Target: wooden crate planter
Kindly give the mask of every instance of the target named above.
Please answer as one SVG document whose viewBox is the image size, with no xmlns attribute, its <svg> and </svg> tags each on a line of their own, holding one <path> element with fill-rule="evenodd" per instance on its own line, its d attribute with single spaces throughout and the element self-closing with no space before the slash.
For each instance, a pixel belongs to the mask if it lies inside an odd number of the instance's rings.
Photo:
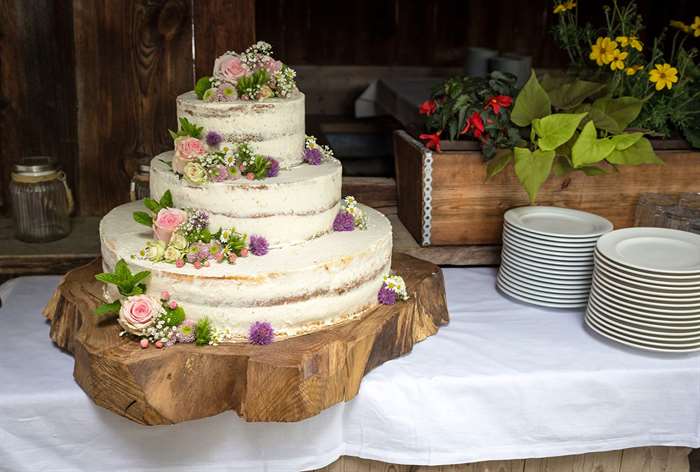
<svg viewBox="0 0 700 472">
<path fill-rule="evenodd" d="M 504 211 L 510 208 L 529 204 L 527 195 L 518 182 L 511 167 L 486 183 L 486 168 L 476 143 L 446 143 L 440 153 L 430 151 L 404 131 L 395 131 L 394 136 L 397 187 L 399 203 L 398 213 L 402 222 L 422 246 L 439 245 L 475 245 L 500 243 Z M 595 213 L 610 219 L 617 229 L 633 225 L 635 208 L 639 194 L 645 192 L 665 192 L 670 193 L 700 191 L 700 151 L 662 149 L 655 147 L 659 156 L 665 161 L 666 165 L 623 166 L 607 175 L 589 177 L 578 171 L 564 177 L 551 177 L 542 188 L 537 199 L 538 204 L 573 208 Z"/>
</svg>

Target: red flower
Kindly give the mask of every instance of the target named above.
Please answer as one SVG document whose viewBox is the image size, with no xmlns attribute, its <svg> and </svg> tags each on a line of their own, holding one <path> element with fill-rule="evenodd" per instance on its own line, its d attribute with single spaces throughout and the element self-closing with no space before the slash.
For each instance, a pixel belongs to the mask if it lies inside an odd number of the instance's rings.
<svg viewBox="0 0 700 472">
<path fill-rule="evenodd" d="M 419 114 L 429 116 L 436 112 L 437 105 L 435 101 L 433 100 L 426 100 L 420 105 L 419 110 Z"/>
<path fill-rule="evenodd" d="M 425 141 L 425 144 L 428 149 L 434 149 L 439 152 L 441 151 L 440 144 L 440 135 L 442 131 L 439 131 L 433 134 L 420 134 L 419 137 L 420 139 Z"/>
<path fill-rule="evenodd" d="M 503 95 L 500 95 L 489 98 L 485 105 L 484 109 L 491 107 L 494 113 L 499 114 L 501 107 L 509 107 L 513 101 L 512 97 Z"/>
<path fill-rule="evenodd" d="M 460 134 L 465 134 L 471 129 L 474 137 L 479 138 L 484 131 L 484 126 L 482 118 L 478 112 L 474 112 L 467 121 L 465 126 Z"/>
</svg>

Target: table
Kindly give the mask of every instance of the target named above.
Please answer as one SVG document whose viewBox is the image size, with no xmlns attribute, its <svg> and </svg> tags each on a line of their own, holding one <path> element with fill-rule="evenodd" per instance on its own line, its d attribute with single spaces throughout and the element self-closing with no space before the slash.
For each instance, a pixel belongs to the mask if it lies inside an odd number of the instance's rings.
<svg viewBox="0 0 700 472">
<path fill-rule="evenodd" d="M 25 277 L 9 281 L 0 287 L 3 306 L 0 310 L 0 469 L 13 471 L 116 470 L 125 471 L 184 470 L 302 470 L 322 467 L 345 455 L 404 464 L 443 464 L 553 456 L 655 445 L 700 447 L 700 354 L 665 355 L 634 350 L 593 335 L 583 325 L 581 311 L 551 311 L 520 304 L 504 297 L 495 290 L 493 268 L 445 269 L 451 323 L 436 335 L 417 345 L 410 355 L 387 363 L 366 375 L 356 400 L 330 408 L 311 420 L 288 424 L 247 424 L 228 413 L 201 420 L 164 427 L 142 427 L 93 405 L 72 379 L 73 358 L 57 350 L 48 339 L 48 326 L 39 313 L 59 280 L 56 276 Z"/>
</svg>

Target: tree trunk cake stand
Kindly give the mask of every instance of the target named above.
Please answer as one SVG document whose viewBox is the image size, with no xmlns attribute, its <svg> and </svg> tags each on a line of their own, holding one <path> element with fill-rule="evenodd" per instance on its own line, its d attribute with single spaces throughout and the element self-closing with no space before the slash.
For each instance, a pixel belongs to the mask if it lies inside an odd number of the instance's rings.
<svg viewBox="0 0 700 472">
<path fill-rule="evenodd" d="M 310 334 L 278 341 L 264 347 L 243 343 L 200 347 L 190 344 L 179 344 L 163 349 L 141 349 L 138 342 L 119 336 L 121 330 L 114 316 L 99 318 L 93 312 L 102 301 L 102 285 L 93 276 L 103 270 L 99 259 L 66 274 L 43 312 L 51 324 L 50 337 L 61 348 L 73 354 L 75 360 L 74 375 L 77 382 L 95 403 L 133 421 L 148 425 L 172 424 L 214 415 L 230 409 L 247 421 L 265 421 L 288 422 L 306 419 L 337 403 L 350 400 L 357 394 L 363 376 L 375 367 L 389 360 L 410 352 L 414 344 L 432 335 L 449 320 L 445 297 L 443 276 L 438 266 L 396 252 L 393 256 L 393 269 L 405 278 L 410 299 L 391 306 L 382 305 L 365 313 L 359 318 Z"/>
</svg>

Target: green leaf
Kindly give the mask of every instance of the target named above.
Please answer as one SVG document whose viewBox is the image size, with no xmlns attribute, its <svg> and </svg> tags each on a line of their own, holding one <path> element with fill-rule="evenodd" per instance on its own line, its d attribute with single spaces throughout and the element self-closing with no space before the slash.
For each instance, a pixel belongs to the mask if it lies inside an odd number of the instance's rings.
<svg viewBox="0 0 700 472">
<path fill-rule="evenodd" d="M 101 273 L 95 275 L 95 279 L 104 283 L 112 284 L 117 285 L 122 281 L 118 275 L 111 273 Z"/>
<path fill-rule="evenodd" d="M 499 149 L 496 153 L 494 157 L 487 162 L 486 175 L 486 180 L 490 179 L 501 172 L 509 165 L 513 158 L 513 151 L 510 149 Z"/>
<path fill-rule="evenodd" d="M 551 105 L 550 100 L 547 94 L 539 83 L 533 69 L 529 79 L 516 98 L 511 115 L 511 121 L 519 126 L 527 126 L 531 124 L 534 119 L 545 117 L 551 113 Z"/>
<path fill-rule="evenodd" d="M 605 169 L 597 166 L 584 166 L 576 170 L 578 170 L 583 172 L 588 176 L 594 176 L 606 174 L 608 173 Z"/>
<path fill-rule="evenodd" d="M 131 273 L 129 268 L 127 264 L 124 259 L 120 259 L 115 265 L 114 274 L 122 281 L 128 281 L 131 277 Z"/>
<path fill-rule="evenodd" d="M 539 137 L 537 143 L 540 149 L 544 151 L 549 151 L 554 150 L 568 141 L 575 133 L 579 123 L 586 115 L 585 113 L 579 114 L 569 114 L 559 113 L 544 117 L 540 119 L 534 119 L 532 125 L 535 132 Z"/>
<path fill-rule="evenodd" d="M 612 164 L 621 165 L 661 164 L 665 162 L 659 158 L 654 151 L 648 139 L 642 137 L 637 142 L 625 149 L 621 150 L 616 149 L 607 157 L 607 161 Z"/>
<path fill-rule="evenodd" d="M 596 129 L 593 122 L 588 122 L 584 127 L 579 136 L 572 149 L 572 160 L 574 167 L 579 168 L 589 164 L 594 164 L 607 158 L 615 148 L 615 144 L 609 139 L 598 139 Z"/>
<path fill-rule="evenodd" d="M 204 94 L 211 86 L 211 82 L 210 77 L 204 76 L 197 80 L 196 85 L 195 83 L 194 91 L 196 95 L 200 100 L 203 98 Z"/>
<path fill-rule="evenodd" d="M 635 132 L 633 133 L 625 133 L 613 136 L 609 139 L 615 144 L 615 150 L 624 150 L 628 148 L 636 143 L 643 137 L 643 133 L 639 132 Z"/>
<path fill-rule="evenodd" d="M 643 104 L 643 100 L 633 97 L 622 97 L 614 99 L 605 97 L 597 99 L 592 105 L 590 112 L 591 117 L 598 129 L 602 129 L 616 134 L 621 133 L 627 128 L 630 123 L 636 119 L 640 112 Z"/>
<path fill-rule="evenodd" d="M 102 304 L 95 309 L 95 315 L 100 316 L 113 313 L 118 313 L 121 307 L 121 301 L 117 301 L 108 304 L 106 303 Z"/>
<path fill-rule="evenodd" d="M 555 176 L 560 177 L 564 176 L 575 170 L 571 164 L 568 158 L 563 156 L 557 155 L 557 156 L 553 163 L 552 170 Z"/>
<path fill-rule="evenodd" d="M 132 284 L 136 285 L 150 276 L 151 272 L 149 271 L 141 271 L 131 276 L 130 281 Z"/>
<path fill-rule="evenodd" d="M 535 203 L 537 194 L 542 184 L 546 181 L 550 174 L 555 154 L 553 150 L 548 151 L 538 150 L 533 152 L 526 148 L 515 147 L 514 151 L 515 163 L 515 173 L 528 194 L 531 203 Z"/>
<path fill-rule="evenodd" d="M 210 320 L 205 317 L 198 320 L 195 325 L 195 341 L 196 345 L 200 346 L 209 344 L 211 339 L 212 329 Z"/>
<path fill-rule="evenodd" d="M 173 206 L 173 202 L 172 195 L 170 190 L 166 190 L 166 191 L 161 197 L 159 203 L 160 208 L 172 208 Z"/>
<path fill-rule="evenodd" d="M 144 206 L 152 212 L 157 214 L 161 208 L 159 204 L 156 200 L 148 197 L 144 199 Z"/>
<path fill-rule="evenodd" d="M 166 325 L 171 327 L 173 326 L 177 326 L 182 323 L 185 319 L 185 310 L 180 306 L 178 306 L 174 309 L 167 308 L 166 313 L 163 317 Z"/>
<path fill-rule="evenodd" d="M 546 89 L 553 107 L 564 110 L 570 110 L 582 104 L 584 100 L 598 93 L 606 87 L 605 83 L 592 82 L 581 80 L 575 80 L 575 81 L 561 84 L 552 89 Z"/>
<path fill-rule="evenodd" d="M 133 213 L 133 217 L 135 221 L 141 224 L 145 225 L 149 227 L 152 227 L 153 223 L 153 221 L 152 217 L 148 213 L 139 211 Z"/>
</svg>

